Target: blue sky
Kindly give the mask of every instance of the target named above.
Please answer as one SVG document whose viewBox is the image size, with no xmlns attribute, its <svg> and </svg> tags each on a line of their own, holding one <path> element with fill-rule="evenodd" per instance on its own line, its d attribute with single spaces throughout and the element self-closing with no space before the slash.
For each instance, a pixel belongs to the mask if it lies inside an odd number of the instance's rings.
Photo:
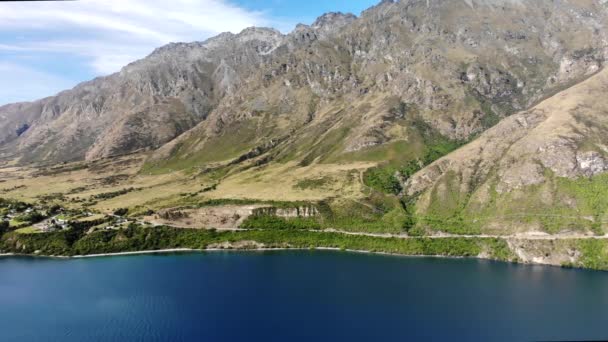
<svg viewBox="0 0 608 342">
<path fill-rule="evenodd" d="M 377 3 L 379 0 L 173 0 L 81 0 L 74 2 L 54 2 L 30 3 L 0 2 L 0 104 L 33 100 L 51 95 L 97 76 L 111 74 L 130 62 L 145 56 L 155 48 L 170 42 L 203 40 L 224 31 L 237 32 L 249 26 L 265 26 L 274 27 L 285 33 L 290 31 L 299 23 L 311 24 L 320 14 L 331 11 L 349 12 L 359 15 L 361 11 Z"/>
</svg>

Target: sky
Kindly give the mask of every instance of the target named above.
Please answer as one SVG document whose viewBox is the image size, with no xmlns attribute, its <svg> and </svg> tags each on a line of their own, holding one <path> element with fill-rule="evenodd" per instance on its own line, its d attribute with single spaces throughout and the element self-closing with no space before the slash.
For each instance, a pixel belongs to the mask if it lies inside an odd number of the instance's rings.
<svg viewBox="0 0 608 342">
<path fill-rule="evenodd" d="M 318 16 L 331 11 L 349 12 L 359 15 L 361 11 L 375 4 L 380 0 L 81 0 L 58 2 L 0 2 L 0 105 L 20 101 L 30 101 L 52 95 L 98 76 L 108 75 L 118 71 L 128 63 L 144 57 L 158 47 L 171 42 L 183 42 L 200 41 L 227 31 L 237 33 L 250 26 L 274 27 L 285 33 L 291 32 L 297 23 L 311 24 Z"/>
</svg>

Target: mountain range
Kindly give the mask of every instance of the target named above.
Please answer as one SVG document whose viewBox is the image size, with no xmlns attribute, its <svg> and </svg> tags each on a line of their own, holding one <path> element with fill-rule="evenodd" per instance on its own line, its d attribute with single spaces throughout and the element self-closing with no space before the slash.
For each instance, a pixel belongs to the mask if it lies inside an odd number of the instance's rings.
<svg viewBox="0 0 608 342">
<path fill-rule="evenodd" d="M 571 229 L 603 234 L 608 206 L 601 191 L 608 190 L 608 100 L 602 96 L 608 91 L 608 72 L 603 70 L 608 56 L 608 0 L 386 0 L 356 16 L 351 14 L 327 13 L 310 25 L 299 25 L 287 35 L 270 28 L 248 28 L 237 34 L 225 33 L 202 42 L 174 43 L 158 48 L 147 57 L 124 67 L 120 72 L 86 82 L 46 99 L 0 106 L 0 160 L 5 166 L 45 167 L 69 163 L 94 163 L 132 154 L 145 156 L 137 174 L 162 176 L 178 172 L 188 178 L 212 174 L 220 189 L 225 176 L 253 181 L 273 168 L 287 165 L 289 174 L 304 174 L 298 181 L 300 188 L 313 187 L 307 167 L 322 171 L 311 180 L 325 187 L 322 168 L 337 165 L 345 169 L 364 170 L 355 199 L 375 208 L 383 206 L 374 196 L 398 198 L 406 215 L 417 219 L 402 224 L 412 233 L 425 234 L 437 231 L 468 234 L 501 234 L 540 231 L 556 233 Z"/>
</svg>

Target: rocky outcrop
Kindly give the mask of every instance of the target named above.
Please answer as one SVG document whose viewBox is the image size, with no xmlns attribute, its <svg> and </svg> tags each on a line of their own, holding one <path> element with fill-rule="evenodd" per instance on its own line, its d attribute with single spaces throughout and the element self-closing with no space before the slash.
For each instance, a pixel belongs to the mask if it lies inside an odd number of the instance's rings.
<svg viewBox="0 0 608 342">
<path fill-rule="evenodd" d="M 285 218 L 298 218 L 296 217 L 307 218 L 314 217 L 319 215 L 318 209 L 313 205 L 303 206 L 290 208 L 268 207 L 257 208 L 253 210 L 252 215 L 255 216 L 263 216 L 261 215 L 275 216 Z"/>
<path fill-rule="evenodd" d="M 405 197 L 417 198 L 416 209 L 421 216 L 460 217 L 463 222 L 477 225 L 477 229 L 497 229 L 503 234 L 507 227 L 518 227 L 523 230 L 535 228 L 553 229 L 550 221 L 559 220 L 559 230 L 591 230 L 597 234 L 602 234 L 606 228 L 605 216 L 608 212 L 603 195 L 605 181 L 602 175 L 608 171 L 608 158 L 606 129 L 608 125 L 608 99 L 604 95 L 608 90 L 608 70 L 604 69 L 589 79 L 542 102 L 530 110 L 513 115 L 482 134 L 478 139 L 437 161 L 416 174 L 404 183 Z"/>
<path fill-rule="evenodd" d="M 409 196 L 419 193 L 431 186 L 447 172 L 468 173 L 463 182 L 472 181 L 472 177 L 476 177 L 477 181 L 487 179 L 494 171 L 498 177 L 497 189 L 501 192 L 507 192 L 514 189 L 543 182 L 545 170 L 549 170 L 555 176 L 564 178 L 591 177 L 608 171 L 607 152 L 604 145 L 608 142 L 602 132 L 608 122 L 608 118 L 604 115 L 608 102 L 602 94 L 608 91 L 608 70 L 604 70 L 588 80 L 554 96 L 530 110 L 511 116 L 492 128 L 468 145 L 438 161 L 411 178 L 406 186 Z"/>
</svg>

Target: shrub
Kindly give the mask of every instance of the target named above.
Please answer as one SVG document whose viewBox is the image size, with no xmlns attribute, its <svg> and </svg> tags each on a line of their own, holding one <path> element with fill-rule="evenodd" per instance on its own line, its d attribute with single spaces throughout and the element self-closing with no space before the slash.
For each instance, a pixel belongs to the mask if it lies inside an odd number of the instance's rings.
<svg viewBox="0 0 608 342">
<path fill-rule="evenodd" d="M 124 216 L 128 214 L 129 210 L 130 209 L 124 208 L 120 208 L 114 211 L 114 215 L 119 216 Z"/>
<path fill-rule="evenodd" d="M 389 167 L 382 167 L 378 168 L 372 168 L 366 171 L 364 175 L 364 183 L 368 186 L 376 190 L 384 193 L 395 194 L 399 194 L 402 190 L 401 184 L 395 175 L 396 173 L 396 169 Z"/>
<path fill-rule="evenodd" d="M 40 212 L 34 211 L 33 212 L 21 215 L 17 217 L 16 218 L 17 221 L 23 222 L 27 222 L 31 224 L 37 223 L 45 219 L 46 217 L 42 214 Z"/>
<path fill-rule="evenodd" d="M 8 221 L 2 221 L 4 220 L 0 221 L 0 236 L 6 232 L 8 232 L 10 226 Z"/>
</svg>

